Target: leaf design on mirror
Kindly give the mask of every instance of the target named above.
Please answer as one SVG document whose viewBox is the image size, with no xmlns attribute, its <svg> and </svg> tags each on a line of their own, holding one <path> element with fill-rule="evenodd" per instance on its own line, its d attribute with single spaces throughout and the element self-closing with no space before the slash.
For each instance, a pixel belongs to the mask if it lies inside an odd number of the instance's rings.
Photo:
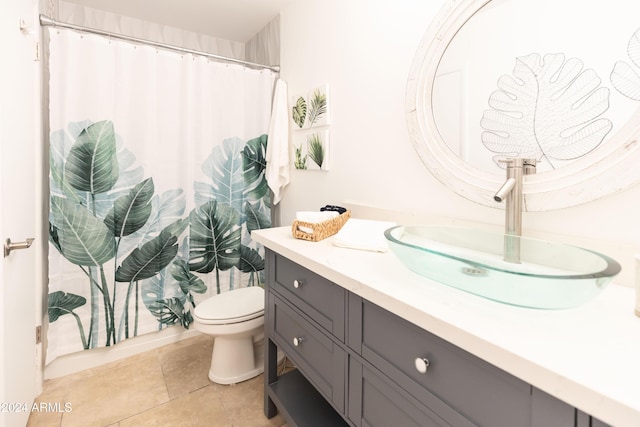
<svg viewBox="0 0 640 427">
<path fill-rule="evenodd" d="M 296 103 L 292 109 L 292 115 L 293 121 L 297 124 L 299 128 L 303 127 L 306 118 L 307 110 L 307 105 L 304 97 L 299 97 L 296 102 Z"/>
<path fill-rule="evenodd" d="M 616 62 L 610 77 L 612 85 L 623 95 L 633 100 L 640 101 L 640 28 L 631 37 L 627 46 L 627 50 L 629 57 L 636 68 L 623 61 Z"/>
<path fill-rule="evenodd" d="M 597 147 L 612 128 L 612 124 L 608 119 L 598 118 L 609 108 L 609 89 L 600 86 L 601 80 L 593 69 L 584 69 L 582 61 L 576 57 L 565 60 L 563 54 L 546 54 L 543 59 L 537 52 L 517 59 L 512 75 L 502 75 L 498 81 L 498 90 L 492 93 L 489 99 L 490 110 L 485 110 L 480 124 L 486 131 L 480 136 L 487 149 L 500 155 L 495 158 L 513 156 L 546 159 L 554 169 L 553 160 L 569 160 L 583 156 Z"/>
</svg>

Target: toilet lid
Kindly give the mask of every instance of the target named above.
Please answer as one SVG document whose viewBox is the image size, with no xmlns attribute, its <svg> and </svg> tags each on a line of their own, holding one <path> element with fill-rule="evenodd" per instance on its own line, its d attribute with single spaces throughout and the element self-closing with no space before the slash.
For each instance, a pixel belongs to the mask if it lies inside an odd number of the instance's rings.
<svg viewBox="0 0 640 427">
<path fill-rule="evenodd" d="M 194 312 L 195 316 L 207 323 L 235 323 L 251 319 L 263 315 L 264 311 L 264 290 L 258 286 L 251 286 L 253 287 L 240 288 L 222 293 L 211 297 L 196 306 Z"/>
</svg>

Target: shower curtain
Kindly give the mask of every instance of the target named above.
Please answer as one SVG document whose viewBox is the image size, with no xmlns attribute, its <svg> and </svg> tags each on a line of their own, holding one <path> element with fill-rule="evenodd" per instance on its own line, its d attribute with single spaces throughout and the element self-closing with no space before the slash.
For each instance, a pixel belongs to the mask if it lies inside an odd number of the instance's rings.
<svg viewBox="0 0 640 427">
<path fill-rule="evenodd" d="M 155 48 L 54 27 L 50 31 L 49 85 L 50 173 L 48 332 L 47 364 L 60 355 L 100 347 L 109 347 L 125 339 L 170 327 L 190 327 L 193 308 L 208 296 L 244 286 L 263 286 L 264 250 L 250 239 L 250 230 L 270 227 L 269 193 L 264 175 L 266 146 L 275 73 L 265 70 L 255 70 Z"/>
</svg>

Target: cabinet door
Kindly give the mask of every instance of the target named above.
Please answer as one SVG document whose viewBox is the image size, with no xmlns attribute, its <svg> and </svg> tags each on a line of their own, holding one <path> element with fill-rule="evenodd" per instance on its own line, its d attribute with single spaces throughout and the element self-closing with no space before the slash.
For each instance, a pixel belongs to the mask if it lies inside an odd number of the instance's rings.
<svg viewBox="0 0 640 427">
<path fill-rule="evenodd" d="M 465 351 L 370 302 L 361 300 L 359 314 L 350 295 L 349 304 L 349 345 L 361 353 L 362 357 L 430 408 L 434 396 L 478 425 L 492 427 L 528 426 L 531 415 L 531 389 L 530 385 Z M 361 345 L 353 345 L 356 338 L 360 339 Z M 359 327 L 354 327 L 351 322 L 357 322 L 359 317 Z"/>
<path fill-rule="evenodd" d="M 345 410 L 345 399 L 346 355 L 343 349 L 313 325 L 300 313 L 283 300 L 269 292 L 268 297 L 268 306 L 272 312 L 269 317 L 268 334 L 274 341 L 298 367 L 300 371 L 313 385 L 336 409 L 339 413 L 343 414 Z"/>
<path fill-rule="evenodd" d="M 473 427 L 474 425 L 452 409 L 442 405 L 437 411 L 426 407 L 376 370 L 364 365 L 355 358 L 349 358 L 349 407 L 348 414 L 350 421 L 359 427 L 389 427 L 393 426 L 412 427 Z"/>
<path fill-rule="evenodd" d="M 532 393 L 532 427 L 574 427 L 578 421 L 577 427 L 589 427 L 587 418 L 587 424 L 579 423 L 580 420 L 577 419 L 576 409 L 562 401 L 538 389 L 533 388 Z"/>
<path fill-rule="evenodd" d="M 607 427 L 611 427 L 566 403 L 532 386 L 532 420 L 531 427 Z"/>
<path fill-rule="evenodd" d="M 590 427 L 611 427 L 611 426 L 599 420 L 592 417 L 591 418 L 591 423 Z"/>
</svg>

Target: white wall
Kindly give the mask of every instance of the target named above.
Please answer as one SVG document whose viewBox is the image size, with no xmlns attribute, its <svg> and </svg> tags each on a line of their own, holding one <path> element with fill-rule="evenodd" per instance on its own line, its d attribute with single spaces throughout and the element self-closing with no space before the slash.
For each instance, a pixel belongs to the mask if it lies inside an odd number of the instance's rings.
<svg viewBox="0 0 640 427">
<path fill-rule="evenodd" d="M 414 54 L 428 26 L 445 1 L 403 0 L 305 0 L 291 3 L 281 14 L 281 77 L 289 83 L 289 94 L 303 93 L 320 84 L 329 83 L 331 118 L 330 132 L 331 156 L 331 170 L 327 172 L 292 170 L 291 182 L 285 191 L 281 207 L 281 224 L 291 224 L 297 210 L 315 210 L 327 203 L 350 202 L 400 211 L 439 215 L 498 225 L 503 223 L 503 211 L 472 203 L 450 191 L 430 174 L 420 161 L 411 144 L 405 119 L 405 89 Z M 640 185 L 582 206 L 553 211 L 524 213 L 524 234 L 537 234 L 533 230 L 569 243 L 580 244 L 611 255 L 624 266 L 616 282 L 630 286 L 633 282 L 633 254 L 640 251 Z"/>
</svg>

